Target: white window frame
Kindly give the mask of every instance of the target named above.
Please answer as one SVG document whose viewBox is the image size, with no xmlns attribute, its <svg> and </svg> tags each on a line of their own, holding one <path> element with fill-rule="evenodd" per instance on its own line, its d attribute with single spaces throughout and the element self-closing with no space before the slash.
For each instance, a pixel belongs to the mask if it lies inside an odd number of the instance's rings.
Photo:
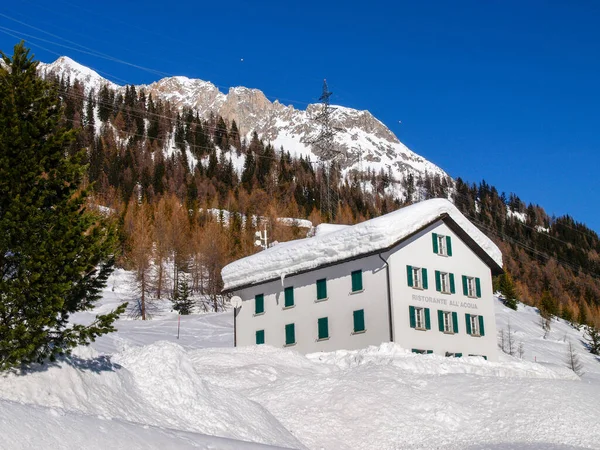
<svg viewBox="0 0 600 450">
<path fill-rule="evenodd" d="M 450 284 L 450 274 L 446 272 L 440 272 L 440 284 L 441 292 L 447 294 L 451 293 Z"/>
<path fill-rule="evenodd" d="M 467 296 L 471 298 L 477 298 L 476 291 L 476 284 L 475 277 L 466 276 L 467 282 Z"/>
<path fill-rule="evenodd" d="M 419 307 L 414 307 L 415 321 L 415 329 L 422 330 L 426 330 L 425 315 L 425 308 Z"/>
<path fill-rule="evenodd" d="M 471 335 L 474 336 L 480 336 L 479 315 L 471 315 L 470 317 L 471 331 Z"/>
<path fill-rule="evenodd" d="M 437 237 L 438 251 L 438 255 L 445 256 L 447 256 L 447 239 L 446 235 L 442 235 L 438 234 Z"/>
<path fill-rule="evenodd" d="M 453 320 L 452 313 L 451 311 L 443 311 L 443 318 L 444 322 L 443 323 L 444 329 L 444 333 L 449 333 L 454 334 Z"/>
<path fill-rule="evenodd" d="M 411 287 L 418 289 L 424 289 L 423 285 L 422 268 L 418 267 L 412 267 L 413 282 L 413 286 Z"/>
</svg>

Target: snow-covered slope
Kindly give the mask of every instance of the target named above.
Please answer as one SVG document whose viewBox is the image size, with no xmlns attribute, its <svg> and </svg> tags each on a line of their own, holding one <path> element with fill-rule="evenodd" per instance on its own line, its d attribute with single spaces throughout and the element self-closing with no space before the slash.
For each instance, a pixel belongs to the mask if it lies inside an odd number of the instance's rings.
<svg viewBox="0 0 600 450">
<path fill-rule="evenodd" d="M 119 419 L 80 414 L 59 408 L 50 408 L 0 400 L 0 421 L 1 425 L 0 448 L 13 450 L 46 449 L 75 450 L 107 450 L 186 450 L 190 449 L 215 450 L 272 450 L 284 448 L 218 437 L 124 421 Z"/>
<path fill-rule="evenodd" d="M 600 437 L 600 361 L 585 351 L 581 332 L 560 320 L 553 321 L 551 333 L 544 339 L 536 309 L 520 305 L 518 311 L 508 310 L 496 299 L 497 329 L 506 330 L 510 322 L 517 343 L 523 342 L 524 359 L 504 355 L 497 364 L 476 357 L 446 358 L 435 355 L 416 355 L 391 343 L 361 350 L 301 355 L 293 351 L 265 346 L 232 349 L 232 312 L 182 317 L 180 339 L 177 339 L 177 316 L 166 309 L 151 321 L 118 320 L 117 333 L 99 338 L 90 348 L 78 350 L 74 357 L 24 374 L 8 374 L 0 378 L 0 448 L 20 449 L 47 448 L 82 449 L 111 448 L 201 448 L 230 449 L 263 448 L 259 443 L 284 447 L 335 450 L 358 449 L 503 449 L 554 450 L 597 448 Z M 98 310 L 77 315 L 77 321 L 91 320 L 96 312 L 109 310 L 122 301 L 135 298 L 128 273 L 119 270 L 111 277 Z M 580 378 L 566 367 L 566 342 L 572 341 L 582 363 L 584 373 Z"/>
<path fill-rule="evenodd" d="M 179 76 L 162 79 L 149 85 L 137 86 L 154 96 L 168 100 L 178 107 L 188 106 L 197 110 L 202 116 L 215 111 L 228 120 L 235 120 L 242 135 L 249 137 L 252 131 L 256 131 L 262 139 L 271 142 L 277 150 L 282 146 L 293 154 L 306 156 L 315 161 L 321 156 L 311 143 L 320 131 L 313 118 L 320 112 L 321 105 L 311 104 L 303 111 L 276 101 L 271 102 L 260 90 L 241 87 L 231 87 L 226 95 L 210 82 Z M 446 175 L 442 169 L 410 150 L 381 122 L 368 111 L 361 111 L 341 106 L 335 106 L 331 125 L 338 130 L 333 143 L 340 156 L 338 160 L 345 170 L 355 169 L 364 171 L 368 169 L 390 171 L 400 180 L 409 172 L 417 175 L 426 173 Z M 92 70 L 80 65 L 67 57 L 61 57 L 51 64 L 40 64 L 41 74 L 52 72 L 71 76 L 71 81 L 78 77 L 88 88 L 93 87 L 97 90 L 103 83 L 117 89 L 115 84 L 106 80 Z"/>
</svg>

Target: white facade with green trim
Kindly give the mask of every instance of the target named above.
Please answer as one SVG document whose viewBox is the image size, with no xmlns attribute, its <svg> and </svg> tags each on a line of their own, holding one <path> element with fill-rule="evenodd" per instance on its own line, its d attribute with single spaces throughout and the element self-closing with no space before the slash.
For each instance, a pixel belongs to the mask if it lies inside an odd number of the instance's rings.
<svg viewBox="0 0 600 450">
<path fill-rule="evenodd" d="M 238 346 L 267 344 L 278 347 L 288 347 L 303 353 L 361 348 L 393 341 L 414 352 L 453 356 L 479 355 L 497 361 L 496 331 L 492 291 L 492 272 L 501 273 L 501 268 L 457 223 L 450 215 L 444 214 L 388 248 L 334 262 L 297 273 L 289 273 L 282 277 L 229 289 L 230 293 L 242 298 L 242 306 L 235 312 L 236 332 L 235 341 Z M 293 251 L 293 243 L 288 243 L 285 251 Z"/>
</svg>

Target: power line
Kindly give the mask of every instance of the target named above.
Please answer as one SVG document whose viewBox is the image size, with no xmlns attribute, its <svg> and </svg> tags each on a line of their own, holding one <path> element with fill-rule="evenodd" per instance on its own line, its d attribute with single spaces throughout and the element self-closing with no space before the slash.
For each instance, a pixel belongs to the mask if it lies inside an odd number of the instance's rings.
<svg viewBox="0 0 600 450">
<path fill-rule="evenodd" d="M 0 32 L 4 32 L 18 39 L 25 40 L 23 36 L 51 44 L 85 54 L 125 65 L 157 75 L 165 77 L 174 77 L 178 75 L 171 73 L 143 66 L 109 55 L 103 53 L 81 45 L 76 43 L 81 49 L 71 46 L 66 45 L 26 33 L 5 27 L 0 27 Z M 268 95 L 262 91 L 266 98 L 273 102 L 276 100 L 286 101 L 303 105 L 309 105 L 312 103 L 281 97 Z M 24 22 L 18 21 L 26 26 L 29 26 L 47 34 L 54 36 L 59 39 L 70 42 L 66 39 L 54 34 L 47 32 L 40 28 L 29 25 Z M 228 91 L 229 87 L 213 83 L 217 87 Z M 47 49 L 35 43 L 31 43 L 47 51 Z M 55 52 L 51 51 L 52 54 L 58 54 Z"/>
<path fill-rule="evenodd" d="M 75 51 L 122 64 L 126 65 L 155 74 L 163 76 L 171 76 L 171 74 L 142 66 L 135 64 L 92 50 L 79 49 L 75 47 L 59 43 L 46 39 L 5 27 L 0 26 L 0 31 L 16 33 L 29 38 L 52 44 L 57 46 Z"/>
</svg>

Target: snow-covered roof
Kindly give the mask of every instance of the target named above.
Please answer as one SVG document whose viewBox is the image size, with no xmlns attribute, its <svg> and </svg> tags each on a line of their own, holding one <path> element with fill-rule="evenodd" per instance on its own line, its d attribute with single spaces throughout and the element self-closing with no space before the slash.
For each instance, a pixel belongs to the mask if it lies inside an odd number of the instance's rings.
<svg viewBox="0 0 600 450">
<path fill-rule="evenodd" d="M 322 236 L 345 229 L 349 228 L 350 226 L 351 225 L 333 224 L 324 223 L 317 225 L 317 226 L 314 233 L 315 236 Z"/>
<path fill-rule="evenodd" d="M 388 214 L 351 226 L 310 238 L 285 242 L 261 252 L 233 262 L 222 269 L 222 276 L 225 290 L 260 283 L 347 259 L 389 248 L 438 219 L 447 216 L 459 226 L 489 258 L 501 268 L 502 264 L 502 254 L 498 247 L 478 229 L 450 202 L 444 199 L 432 199 L 408 206 Z"/>
</svg>

